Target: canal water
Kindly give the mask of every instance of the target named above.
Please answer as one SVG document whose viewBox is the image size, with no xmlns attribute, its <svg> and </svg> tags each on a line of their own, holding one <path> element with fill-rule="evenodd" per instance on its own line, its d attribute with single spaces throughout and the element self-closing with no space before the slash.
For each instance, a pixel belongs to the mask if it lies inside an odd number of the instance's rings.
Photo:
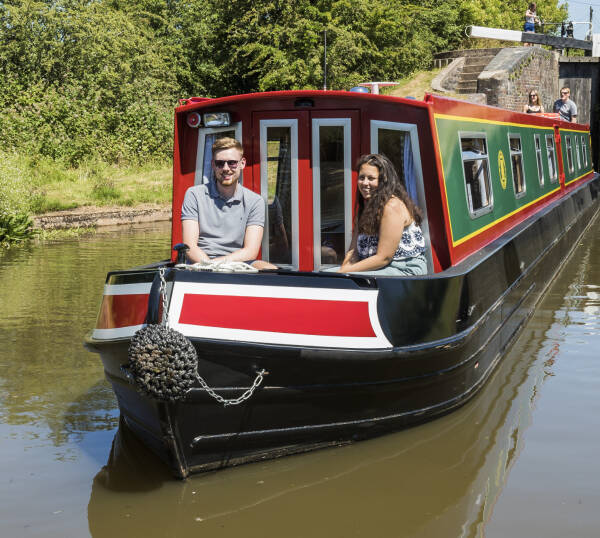
<svg viewBox="0 0 600 538">
<path fill-rule="evenodd" d="M 168 258 L 169 224 L 105 230 L 94 236 L 0 253 L 0 536 L 57 538 L 184 537 L 342 537 L 365 536 L 404 538 L 505 537 L 590 538 L 600 534 L 600 219 L 591 227 L 497 371 L 477 397 L 450 415 L 411 429 L 352 445 L 195 476 L 183 482 L 172 479 L 164 467 L 119 425 L 118 410 L 97 356 L 82 348 L 83 337 L 94 324 L 106 271 Z"/>
</svg>

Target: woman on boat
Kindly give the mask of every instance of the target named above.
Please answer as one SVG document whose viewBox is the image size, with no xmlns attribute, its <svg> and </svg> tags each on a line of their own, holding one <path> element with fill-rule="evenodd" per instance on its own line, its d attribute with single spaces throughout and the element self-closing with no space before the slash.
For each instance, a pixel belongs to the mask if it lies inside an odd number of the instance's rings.
<svg viewBox="0 0 600 538">
<path fill-rule="evenodd" d="M 357 193 L 357 212 L 351 245 L 338 272 L 358 272 L 379 275 L 401 276 L 406 275 L 419 275 L 427 273 L 427 264 L 425 256 L 425 242 L 420 226 L 422 215 L 421 211 L 411 199 L 401 182 L 393 165 L 387 157 L 377 154 L 369 154 L 361 157 L 355 166 L 358 172 Z"/>
<path fill-rule="evenodd" d="M 543 105 L 541 104 L 538 92 L 535 90 L 531 90 L 529 93 L 528 103 L 524 105 L 523 110 L 524 113 L 544 113 Z"/>
</svg>

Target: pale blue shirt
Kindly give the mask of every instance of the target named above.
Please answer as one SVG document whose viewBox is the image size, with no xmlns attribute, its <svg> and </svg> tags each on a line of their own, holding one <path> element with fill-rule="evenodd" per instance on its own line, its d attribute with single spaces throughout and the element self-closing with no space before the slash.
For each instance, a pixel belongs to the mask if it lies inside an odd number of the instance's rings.
<svg viewBox="0 0 600 538">
<path fill-rule="evenodd" d="M 554 111 L 559 113 L 560 117 L 565 121 L 572 122 L 573 116 L 577 116 L 577 107 L 573 101 L 569 99 L 565 101 L 558 99 L 554 105 Z"/>
<path fill-rule="evenodd" d="M 242 248 L 247 227 L 251 225 L 265 226 L 265 202 L 261 196 L 238 184 L 234 195 L 228 199 L 223 198 L 213 180 L 207 184 L 197 185 L 189 188 L 186 192 L 182 207 L 181 220 L 194 220 L 198 222 L 200 231 L 198 245 L 210 258 L 226 255 Z"/>
</svg>

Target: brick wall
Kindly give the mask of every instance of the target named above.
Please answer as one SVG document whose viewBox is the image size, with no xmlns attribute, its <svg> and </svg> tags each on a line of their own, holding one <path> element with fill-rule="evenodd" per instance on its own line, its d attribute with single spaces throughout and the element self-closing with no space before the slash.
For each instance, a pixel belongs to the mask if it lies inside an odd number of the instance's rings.
<svg viewBox="0 0 600 538">
<path fill-rule="evenodd" d="M 522 111 L 523 106 L 527 103 L 529 91 L 535 88 L 539 92 L 543 106 L 546 112 L 551 112 L 554 101 L 559 97 L 559 57 L 557 53 L 537 47 L 515 47 L 502 49 L 479 76 L 478 81 L 478 91 L 487 95 L 487 104 L 515 111 Z"/>
</svg>

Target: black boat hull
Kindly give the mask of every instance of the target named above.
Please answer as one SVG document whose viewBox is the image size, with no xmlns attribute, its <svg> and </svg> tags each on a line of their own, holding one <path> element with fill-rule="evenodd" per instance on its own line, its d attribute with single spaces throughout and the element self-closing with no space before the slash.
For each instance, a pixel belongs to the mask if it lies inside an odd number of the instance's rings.
<svg viewBox="0 0 600 538">
<path fill-rule="evenodd" d="M 519 333 L 534 308 L 591 221 L 597 216 L 600 180 L 598 175 L 451 269 L 428 277 L 351 279 L 343 276 L 322 274 L 289 275 L 265 274 L 249 275 L 198 273 L 174 271 L 167 277 L 172 282 L 235 282 L 250 278 L 255 285 L 313 286 L 370 288 L 379 290 L 377 310 L 382 329 L 392 346 L 386 349 L 350 349 L 214 340 L 189 336 L 198 353 L 198 373 L 224 398 L 238 397 L 251 384 L 260 368 L 269 371 L 263 383 L 248 400 L 237 406 L 222 407 L 200 386 L 192 388 L 184 401 L 172 403 L 156 401 L 138 392 L 119 368 L 128 362 L 128 338 L 106 341 L 90 338 L 87 345 L 100 354 L 126 423 L 181 479 L 192 473 L 290 454 L 375 436 L 445 414 L 470 399 L 482 386 Z M 111 274 L 114 281 L 134 276 L 124 272 Z"/>
</svg>

